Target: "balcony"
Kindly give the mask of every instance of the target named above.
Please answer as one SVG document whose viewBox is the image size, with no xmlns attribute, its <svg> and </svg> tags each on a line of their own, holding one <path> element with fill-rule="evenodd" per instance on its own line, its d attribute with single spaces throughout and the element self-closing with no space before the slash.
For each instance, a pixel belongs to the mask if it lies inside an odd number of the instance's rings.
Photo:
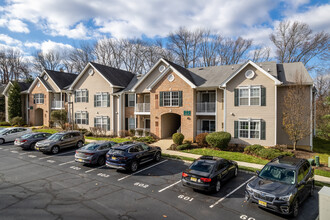
<svg viewBox="0 0 330 220">
<path fill-rule="evenodd" d="M 150 114 L 150 103 L 136 103 L 135 108 L 135 114 Z"/>
<path fill-rule="evenodd" d="M 202 103 L 197 103 L 197 111 L 196 109 L 197 114 L 214 115 L 216 111 L 215 112 L 216 108 L 216 103 L 214 102 L 204 102 Z"/>
<path fill-rule="evenodd" d="M 51 109 L 64 109 L 65 108 L 64 103 L 64 101 L 52 101 L 51 104 Z"/>
</svg>

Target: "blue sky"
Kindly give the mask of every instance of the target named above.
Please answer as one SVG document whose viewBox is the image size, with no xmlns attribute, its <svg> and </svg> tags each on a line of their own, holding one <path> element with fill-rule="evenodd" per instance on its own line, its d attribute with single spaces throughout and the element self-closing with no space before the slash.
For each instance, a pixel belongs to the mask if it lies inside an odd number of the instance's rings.
<svg viewBox="0 0 330 220">
<path fill-rule="evenodd" d="M 212 0 L 205 1 L 199 0 L 170 0 L 166 1 L 154 0 L 125 1 L 121 0 L 94 0 L 90 1 L 80 0 L 0 0 L 0 47 L 9 47 L 19 49 L 27 58 L 37 50 L 42 50 L 46 52 L 50 50 L 60 50 L 71 49 L 81 41 L 95 42 L 105 37 L 124 38 L 145 38 L 150 39 L 166 37 L 169 32 L 174 31 L 182 25 L 192 29 L 201 27 L 213 29 L 226 37 L 235 37 L 240 36 L 253 39 L 255 43 L 267 46 L 271 45 L 268 37 L 278 22 L 284 20 L 296 20 L 308 23 L 314 31 L 325 31 L 330 32 L 330 6 L 329 1 L 293 0 Z"/>
</svg>

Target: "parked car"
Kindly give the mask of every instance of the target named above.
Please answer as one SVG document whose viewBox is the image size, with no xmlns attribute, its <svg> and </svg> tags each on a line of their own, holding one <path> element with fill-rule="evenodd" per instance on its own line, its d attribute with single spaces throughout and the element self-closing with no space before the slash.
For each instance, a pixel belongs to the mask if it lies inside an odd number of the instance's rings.
<svg viewBox="0 0 330 220">
<path fill-rule="evenodd" d="M 261 207 L 283 214 L 297 216 L 300 204 L 310 195 L 312 195 L 314 190 L 314 171 L 307 160 L 303 159 L 286 156 L 281 156 L 274 159 L 264 166 L 260 172 L 257 172 L 257 177 L 246 185 L 245 197 L 246 201 L 256 203 Z"/>
<path fill-rule="evenodd" d="M 28 133 L 30 133 L 33 131 L 29 128 L 19 127 L 12 127 L 10 128 L 6 128 L 1 130 L 0 133 L 0 144 L 7 142 L 15 141 L 15 139 L 20 137 Z"/>
<path fill-rule="evenodd" d="M 98 142 L 93 142 L 86 145 L 76 151 L 75 156 L 75 161 L 78 162 L 86 164 L 93 164 L 104 165 L 106 160 L 106 154 L 111 148 L 113 146 L 117 144 L 116 142 L 108 141 L 96 141 Z"/>
<path fill-rule="evenodd" d="M 222 158 L 209 156 L 203 156 L 193 162 L 188 169 L 182 172 L 182 179 L 181 179 L 183 186 L 189 187 L 197 190 L 208 191 L 219 192 L 223 183 L 233 177 L 236 177 L 238 173 L 238 166 L 235 161 L 227 160 Z"/>
<path fill-rule="evenodd" d="M 41 141 L 37 142 L 35 146 L 35 149 L 45 153 L 49 153 L 56 154 L 62 149 L 75 146 L 79 148 L 82 147 L 85 141 L 84 136 L 78 131 L 68 131 L 64 132 L 59 132 L 52 135 L 46 139 Z"/>
<path fill-rule="evenodd" d="M 160 161 L 161 157 L 161 148 L 148 146 L 147 144 L 141 143 L 137 143 L 125 144 L 120 144 L 110 149 L 106 156 L 107 157 L 106 161 L 106 165 L 111 168 L 129 170 L 133 172 L 137 170 L 140 165 L 153 160 L 156 161 Z"/>
<path fill-rule="evenodd" d="M 26 134 L 20 137 L 21 138 L 16 138 L 14 145 L 18 146 L 24 149 L 30 149 L 30 150 L 34 149 L 36 143 L 39 141 L 46 139 L 52 135 L 53 134 L 40 132 L 34 132 L 36 133 L 32 133 Z"/>
</svg>

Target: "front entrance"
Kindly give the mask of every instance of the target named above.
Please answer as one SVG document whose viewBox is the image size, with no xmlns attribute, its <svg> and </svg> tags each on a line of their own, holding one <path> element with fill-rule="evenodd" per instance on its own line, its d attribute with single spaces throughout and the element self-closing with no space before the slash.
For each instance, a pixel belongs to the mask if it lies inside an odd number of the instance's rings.
<svg viewBox="0 0 330 220">
<path fill-rule="evenodd" d="M 180 132 L 181 126 L 181 116 L 177 114 L 173 113 L 166 113 L 161 116 L 161 138 L 171 138 L 174 133 L 179 132 Z"/>
<path fill-rule="evenodd" d="M 39 108 L 38 107 L 35 111 L 35 121 L 34 126 L 43 126 L 43 109 Z"/>
</svg>

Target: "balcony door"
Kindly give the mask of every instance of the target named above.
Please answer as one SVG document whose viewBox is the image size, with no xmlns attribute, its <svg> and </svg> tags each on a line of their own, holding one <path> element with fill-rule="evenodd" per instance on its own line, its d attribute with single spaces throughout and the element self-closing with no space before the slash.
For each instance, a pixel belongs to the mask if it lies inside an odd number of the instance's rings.
<svg viewBox="0 0 330 220">
<path fill-rule="evenodd" d="M 145 94 L 144 97 L 144 103 L 150 103 L 150 94 Z"/>
<path fill-rule="evenodd" d="M 201 95 L 201 102 L 204 103 L 208 103 L 212 102 L 211 103 L 215 102 L 215 92 L 211 91 L 213 92 L 202 92 Z"/>
</svg>

